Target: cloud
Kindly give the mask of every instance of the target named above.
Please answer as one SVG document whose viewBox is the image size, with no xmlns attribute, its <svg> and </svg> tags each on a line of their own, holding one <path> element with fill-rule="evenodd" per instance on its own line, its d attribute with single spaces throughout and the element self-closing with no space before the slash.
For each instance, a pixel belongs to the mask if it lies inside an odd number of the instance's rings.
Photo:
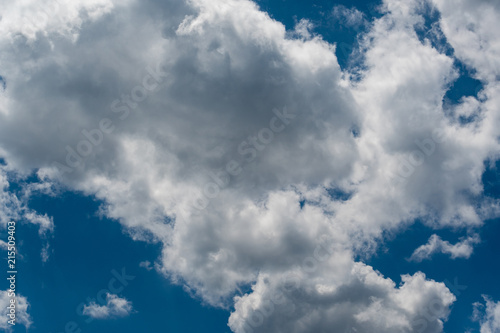
<svg viewBox="0 0 500 333">
<path fill-rule="evenodd" d="M 143 261 L 139 263 L 139 266 L 144 268 L 149 271 L 151 271 L 153 268 L 152 263 L 150 261 L 146 260 L 147 261 Z"/>
<path fill-rule="evenodd" d="M 43 247 L 40 253 L 42 262 L 47 262 L 50 256 L 48 239 L 54 229 L 54 219 L 46 214 L 41 214 L 30 208 L 28 204 L 32 194 L 39 193 L 54 194 L 49 190 L 52 185 L 50 182 L 42 182 L 36 183 L 30 182 L 24 185 L 21 181 L 23 176 L 10 172 L 10 176 L 21 182 L 20 186 L 21 190 L 17 194 L 12 191 L 10 187 L 9 176 L 9 172 L 5 166 L 0 165 L 0 224 L 1 228 L 7 230 L 8 222 L 25 223 L 30 223 L 38 227 L 38 232 L 44 243 Z M 0 240 L 0 248 L 7 249 L 7 243 Z M 22 254 L 17 254 L 22 257 Z"/>
<path fill-rule="evenodd" d="M 47 0 L 43 1 L 25 1 L 14 6 L 1 5 L 2 19 L 0 22 L 0 32 L 5 36 L 11 38 L 27 37 L 31 41 L 36 39 L 38 34 L 46 35 L 53 32 L 63 33 L 62 34 L 71 38 L 77 38 L 77 32 L 85 20 L 84 18 L 93 20 L 105 14 L 110 11 L 113 5 L 111 1 L 105 0 L 77 1 L 72 2 L 65 0 L 54 1 Z"/>
<path fill-rule="evenodd" d="M 44 263 L 48 261 L 50 259 L 50 255 L 52 251 L 50 249 L 50 244 L 48 243 L 46 243 L 44 247 L 42 249 L 40 255 L 41 258 Z"/>
<path fill-rule="evenodd" d="M 443 284 L 427 280 L 422 273 L 402 276 L 402 283 L 397 289 L 393 281 L 384 278 L 370 267 L 359 263 L 350 265 L 351 271 L 335 270 L 336 264 L 332 262 L 329 270 L 302 275 L 297 272 L 281 279 L 277 279 L 261 274 L 251 294 L 236 298 L 235 311 L 229 319 L 229 325 L 234 332 L 321 332 L 333 329 L 338 332 L 441 332 L 445 320 L 449 312 L 449 307 L 456 299 Z M 425 316 L 423 311 L 427 311 Z"/>
<path fill-rule="evenodd" d="M 18 222 L 22 220 L 38 226 L 40 235 L 45 235 L 52 232 L 54 228 L 54 224 L 53 219 L 46 214 L 40 214 L 29 208 L 27 202 L 29 197 L 19 197 L 9 189 L 10 185 L 6 168 L 0 165 L 0 225 L 6 228 L 8 222 L 13 221 Z"/>
<path fill-rule="evenodd" d="M 365 14 L 354 7 L 348 8 L 343 5 L 337 5 L 333 7 L 332 13 L 332 17 L 341 24 L 347 27 L 358 29 L 367 23 L 366 19 Z"/>
<path fill-rule="evenodd" d="M 280 307 L 264 317 L 261 326 L 298 332 L 321 331 L 334 324 L 364 332 L 416 331 L 419 324 L 429 332 L 439 332 L 454 299 L 443 285 L 420 274 L 405 276 L 401 287 L 356 259 L 372 255 L 386 232 L 400 231 L 417 219 L 434 228 L 479 229 L 486 219 L 494 217 L 496 201 L 484 199 L 481 179 L 485 162 L 498 159 L 499 84 L 493 74 L 497 69 L 495 46 L 468 52 L 450 27 L 457 14 L 443 1 L 435 4 L 443 13 L 440 24 L 457 57 L 476 69 L 485 89 L 478 96 L 458 103 L 456 113 L 443 110 L 443 97 L 459 75 L 454 57 L 443 53 L 418 36 L 416 29 L 424 26 L 426 13 L 420 1 L 384 0 L 381 17 L 374 20 L 367 32 L 359 36 L 363 62 L 356 73 L 342 72 L 335 55 L 335 46 L 310 33 L 310 25 L 304 20 L 297 28 L 299 39 L 248 0 L 193 0 L 188 2 L 151 0 L 125 3 L 99 2 L 99 15 L 68 17 L 75 33 L 67 36 L 64 25 L 50 24 L 42 33 L 21 38 L 0 37 L 0 72 L 7 86 L 0 94 L 0 153 L 10 169 L 29 174 L 34 169 L 42 180 L 59 181 L 60 187 L 96 197 L 104 203 L 101 210 L 109 218 L 119 220 L 134 239 L 163 243 L 157 269 L 173 282 L 180 283 L 212 306 L 234 308 L 229 325 L 236 331 L 251 320 L 251 309 L 266 313 L 265 306 L 291 273 L 299 275 L 296 288 L 282 294 Z M 473 38 L 497 46 L 498 36 L 477 28 Z M 421 323 L 417 309 L 428 304 L 438 309 L 430 320 Z M 328 258 L 316 251 L 324 236 L 335 245 Z M 456 115 L 480 114 L 472 123 L 462 125 Z M 106 306 L 91 304 L 96 314 L 108 311 Z M 493 16 L 499 17 L 497 8 L 484 2 Z M 282 313 L 293 313 L 287 323 L 280 322 Z M 244 287 L 251 289 L 247 295 L 234 296 Z M 11 25 L 14 35 L 24 34 L 21 28 Z M 48 220 L 31 219 L 44 227 Z M 457 8 L 471 4 L 462 0 Z"/>
<path fill-rule="evenodd" d="M 422 245 L 415 250 L 412 255 L 410 259 L 411 260 L 419 262 L 426 259 L 430 259 L 433 254 L 438 253 L 449 254 L 452 259 L 461 258 L 468 259 L 473 252 L 473 245 L 478 243 L 481 241 L 477 235 L 468 237 L 453 245 L 447 241 L 443 241 L 438 235 L 434 234 L 428 240 L 427 244 Z"/>
<path fill-rule="evenodd" d="M 306 19 L 301 19 L 295 26 L 293 35 L 291 36 L 295 36 L 299 38 L 307 39 L 311 39 L 312 37 L 312 33 L 311 33 L 314 27 L 313 23 Z"/>
<path fill-rule="evenodd" d="M 99 305 L 92 301 L 89 305 L 85 305 L 83 309 L 83 314 L 96 319 L 106 319 L 120 317 L 126 317 L 133 311 L 132 307 L 132 303 L 124 298 L 121 298 L 113 294 L 107 293 L 106 298 L 106 305 Z"/>
<path fill-rule="evenodd" d="M 28 314 L 28 310 L 29 304 L 26 298 L 20 295 L 17 295 L 13 298 L 11 298 L 9 290 L 2 291 L 0 293 L 0 328 L 8 332 L 12 331 L 12 325 L 8 321 L 12 319 L 8 316 L 10 312 L 8 307 L 12 305 L 11 300 L 15 299 L 15 324 L 20 324 L 24 325 L 27 329 L 31 326 L 32 322 L 30 315 Z"/>
<path fill-rule="evenodd" d="M 500 62 L 499 58 L 500 50 L 500 46 L 497 42 L 499 37 L 494 33 L 500 26 L 498 19 L 498 12 L 500 9 L 498 2 L 487 0 L 474 1 L 470 0 L 461 0 L 457 2 L 449 0 L 433 0 L 433 2 L 441 14 L 440 25 L 449 43 L 453 46 L 456 56 L 463 61 L 469 66 L 477 70 L 476 77 L 483 81 L 497 81 L 500 73 Z"/>
<path fill-rule="evenodd" d="M 480 322 L 480 333 L 492 333 L 500 331 L 500 302 L 496 302 L 496 303 L 486 296 L 483 296 L 487 306 L 478 302 L 473 304 L 474 308 L 474 319 Z"/>
</svg>

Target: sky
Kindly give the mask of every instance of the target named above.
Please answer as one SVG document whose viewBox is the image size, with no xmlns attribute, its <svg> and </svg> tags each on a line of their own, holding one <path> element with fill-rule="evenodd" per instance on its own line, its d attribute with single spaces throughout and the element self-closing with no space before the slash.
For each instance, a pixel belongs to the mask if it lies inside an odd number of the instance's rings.
<svg viewBox="0 0 500 333">
<path fill-rule="evenodd" d="M 0 3 L 0 247 L 3 263 L 0 272 L 0 331 L 44 333 L 120 332 L 315 333 L 377 333 L 500 332 L 500 243 L 500 34 L 500 3 L 493 0 L 383 0 L 379 1 L 215 0 L 29 0 Z M 14 221 L 16 268 L 14 297 L 8 274 L 9 238 Z M 16 301 L 15 326 L 10 322 L 8 305 Z"/>
</svg>

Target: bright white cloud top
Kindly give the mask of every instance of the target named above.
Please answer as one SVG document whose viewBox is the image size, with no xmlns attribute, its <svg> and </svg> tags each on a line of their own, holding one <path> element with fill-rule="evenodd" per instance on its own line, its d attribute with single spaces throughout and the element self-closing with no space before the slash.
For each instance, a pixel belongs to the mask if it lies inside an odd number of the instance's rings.
<svg viewBox="0 0 500 333">
<path fill-rule="evenodd" d="M 427 279 L 423 272 L 404 276 L 400 286 L 355 258 L 373 253 L 384 232 L 400 230 L 418 218 L 432 227 L 471 231 L 498 214 L 498 203 L 483 198 L 481 177 L 485 162 L 498 160 L 500 127 L 500 35 L 500 8 L 495 1 L 384 0 L 382 14 L 360 38 L 363 63 L 356 74 L 341 70 L 332 45 L 309 33 L 307 22 L 302 22 L 294 36 L 248 0 L 118 1 L 68 1 L 58 12 L 36 27 L 11 23 L 29 14 L 22 5 L 10 5 L 0 23 L 0 67 L 7 88 L 0 92 L 0 154 L 7 162 L 6 169 L 24 175 L 35 169 L 45 184 L 55 182 L 103 200 L 105 215 L 121 222 L 133 238 L 163 243 L 163 252 L 157 267 L 167 278 L 184 285 L 212 306 L 235 307 L 228 322 L 233 332 L 321 332 L 334 325 L 341 332 L 440 332 L 455 298 L 443 283 Z M 420 40 L 416 29 L 422 26 L 427 3 L 442 14 L 434 33 L 443 35 L 454 50 L 454 56 L 472 68 L 483 85 L 478 97 L 465 97 L 457 106 L 443 106 L 443 96 L 459 75 L 453 58 L 435 47 L 429 39 Z M 130 312 L 127 301 L 109 295 L 107 306 L 90 305 L 85 309 L 90 316 Z M 465 252 L 441 241 L 440 247 L 456 257 L 468 257 L 473 240 Z M 326 189 L 336 189 L 351 194 L 345 201 L 332 197 Z M 34 216 L 32 222 L 50 230 L 52 220 Z M 250 293 L 235 297 L 239 287 L 252 285 Z M 353 10 L 349 19 L 358 22 L 364 18 Z M 459 120 L 462 115 L 477 117 L 465 124 Z M 0 193 L 0 204 L 13 198 Z M 421 258 L 439 250 L 434 245 Z M 421 309 L 432 309 L 427 316 L 421 316 Z"/>
</svg>

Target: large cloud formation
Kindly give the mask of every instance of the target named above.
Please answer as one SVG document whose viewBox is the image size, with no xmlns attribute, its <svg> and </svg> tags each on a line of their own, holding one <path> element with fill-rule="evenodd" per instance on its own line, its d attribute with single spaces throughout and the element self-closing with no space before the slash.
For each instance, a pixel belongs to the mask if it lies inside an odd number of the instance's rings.
<svg viewBox="0 0 500 333">
<path fill-rule="evenodd" d="M 165 276 L 182 285 L 211 305 L 232 308 L 229 325 L 234 332 L 440 332 L 455 296 L 441 283 L 426 279 L 425 274 L 403 275 L 399 286 L 356 258 L 372 254 L 385 231 L 398 231 L 418 218 L 434 228 L 476 229 L 497 213 L 498 203 L 483 197 L 481 180 L 485 162 L 498 159 L 500 39 L 495 33 L 500 9 L 493 1 L 385 0 L 381 6 L 382 16 L 370 23 L 368 31 L 359 36 L 361 62 L 350 72 L 339 67 L 334 46 L 311 33 L 306 20 L 291 34 L 249 0 L 130 1 L 76 1 L 57 5 L 57 15 L 46 16 L 43 24 L 18 26 L 11 23 L 29 14 L 20 5 L 7 12 L 0 22 L 0 48 L 0 74 L 5 88 L 0 93 L 0 154 L 7 162 L 7 169 L 24 175 L 35 169 L 41 179 L 101 198 L 105 215 L 120 221 L 135 239 L 160 242 L 165 246 L 157 267 Z M 477 96 L 464 97 L 457 105 L 443 105 L 443 96 L 458 77 L 457 59 L 471 68 L 483 87 Z M 419 33 L 429 11 L 439 11 L 439 21 L 423 39 Z M 434 41 L 440 38 L 446 40 L 454 55 L 444 52 Z M 245 295 L 236 295 L 241 288 L 250 289 Z M 43 9 L 52 2 L 38 2 Z"/>
</svg>

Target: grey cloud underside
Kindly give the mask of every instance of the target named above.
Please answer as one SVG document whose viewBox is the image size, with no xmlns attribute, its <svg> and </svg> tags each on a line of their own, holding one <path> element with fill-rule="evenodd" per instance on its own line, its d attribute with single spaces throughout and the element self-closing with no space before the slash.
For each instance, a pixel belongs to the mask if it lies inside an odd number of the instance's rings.
<svg viewBox="0 0 500 333">
<path fill-rule="evenodd" d="M 450 10 L 446 1 L 433 1 L 442 14 L 443 32 L 458 56 L 475 69 L 485 88 L 478 98 L 463 99 L 452 115 L 481 113 L 474 123 L 462 125 L 442 110 L 443 95 L 458 76 L 452 59 L 419 40 L 414 28 L 422 22 L 420 1 L 384 1 L 385 12 L 360 39 L 366 69 L 355 83 L 339 68 L 333 46 L 302 31 L 301 37 L 288 38 L 284 27 L 248 1 L 158 1 L 115 3 L 95 0 L 106 9 L 75 27 L 77 38 L 68 38 L 57 22 L 49 23 L 34 38 L 14 33 L 0 39 L 0 73 L 7 86 L 0 94 L 0 152 L 11 170 L 25 173 L 35 169 L 45 181 L 59 180 L 66 188 L 94 195 L 104 201 L 103 212 L 110 218 L 119 219 L 135 239 L 163 242 L 163 250 L 157 269 L 171 280 L 184 285 L 210 305 L 234 308 L 228 325 L 236 332 L 403 332 L 440 332 L 454 298 L 446 287 L 419 274 L 404 277 L 401 287 L 352 258 L 373 253 L 384 231 L 399 231 L 418 217 L 431 226 L 475 229 L 498 212 L 498 203 L 483 197 L 481 179 L 485 160 L 495 160 L 498 155 L 498 82 L 489 73 L 497 71 L 495 37 L 479 27 L 470 39 L 488 39 L 492 48 L 463 51 L 452 25 L 461 24 L 460 16 Z M 114 131 L 93 138 L 100 142 L 76 167 L 67 167 L 58 174 L 53 164 L 67 165 L 68 147 L 76 151 L 82 140 L 88 140 L 81 130 L 94 131 L 100 127 L 105 118 Z M 351 195 L 345 200 L 334 200 L 325 188 L 335 188 Z M 236 177 L 227 173 L 229 161 L 237 161 L 242 169 Z M 326 239 L 331 246 L 327 256 L 318 256 L 318 245 Z M 141 89 L 148 94 L 144 101 L 125 99 Z M 289 276 L 299 277 L 293 288 L 281 288 Z M 249 294 L 234 297 L 239 287 L 253 286 Z M 435 307 L 423 320 L 421 308 Z M 207 184 L 218 192 L 207 198 Z M 158 88 L 150 91 L 143 87 L 159 82 Z"/>
</svg>

